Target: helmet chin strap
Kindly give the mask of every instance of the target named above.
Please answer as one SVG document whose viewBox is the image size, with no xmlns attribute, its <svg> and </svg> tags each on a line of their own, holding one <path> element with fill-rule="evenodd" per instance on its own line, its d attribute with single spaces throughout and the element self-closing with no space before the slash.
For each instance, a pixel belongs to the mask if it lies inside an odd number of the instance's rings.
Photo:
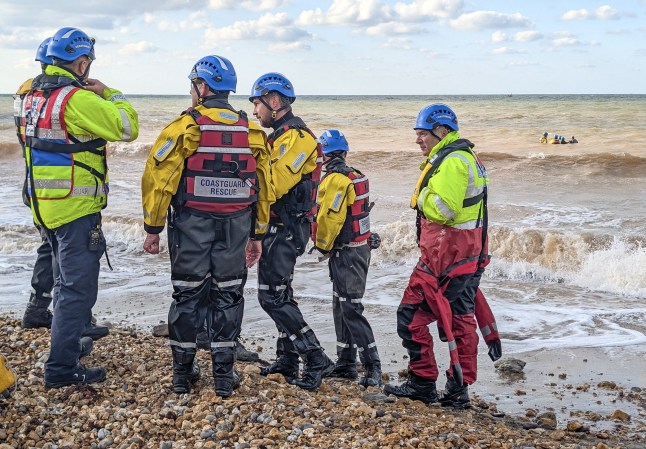
<svg viewBox="0 0 646 449">
<path fill-rule="evenodd" d="M 441 142 L 442 138 L 436 134 L 433 130 L 429 130 L 430 134 L 434 136 L 439 142 L 440 140 Z M 440 126 L 436 127 L 439 128 L 439 127 Z"/>
<path fill-rule="evenodd" d="M 198 87 L 196 82 L 193 80 L 191 80 L 192 87 L 194 90 L 198 98 L 197 99 L 197 104 L 202 104 L 204 100 L 204 98 L 201 94 Z"/>
<path fill-rule="evenodd" d="M 271 112 L 272 123 L 274 122 L 277 117 L 277 114 L 282 111 L 286 109 L 291 109 L 291 106 L 282 106 L 281 108 L 274 110 L 265 100 L 262 96 L 258 98 L 261 103 L 267 107 Z"/>
</svg>

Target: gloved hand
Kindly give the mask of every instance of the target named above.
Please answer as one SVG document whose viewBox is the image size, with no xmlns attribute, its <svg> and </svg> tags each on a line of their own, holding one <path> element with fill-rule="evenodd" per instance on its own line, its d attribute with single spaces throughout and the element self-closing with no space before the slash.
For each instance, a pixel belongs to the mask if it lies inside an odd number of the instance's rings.
<svg viewBox="0 0 646 449">
<path fill-rule="evenodd" d="M 373 250 L 379 248 L 381 244 L 381 239 L 380 235 L 374 232 L 372 232 L 368 240 L 368 245 L 372 251 Z"/>
<path fill-rule="evenodd" d="M 489 341 L 488 346 L 489 350 L 488 353 L 492 361 L 495 361 L 501 358 L 502 354 L 501 340 L 494 340 L 490 342 Z"/>
<path fill-rule="evenodd" d="M 327 260 L 330 258 L 331 254 L 330 252 L 326 252 L 328 253 L 323 253 L 318 256 L 318 262 L 322 262 Z"/>
</svg>

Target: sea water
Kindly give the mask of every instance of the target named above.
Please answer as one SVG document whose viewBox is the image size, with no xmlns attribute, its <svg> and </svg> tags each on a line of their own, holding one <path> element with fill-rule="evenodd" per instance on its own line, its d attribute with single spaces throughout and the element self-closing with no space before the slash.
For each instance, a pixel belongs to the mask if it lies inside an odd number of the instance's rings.
<svg viewBox="0 0 646 449">
<path fill-rule="evenodd" d="M 639 358 L 646 354 L 646 95 L 521 95 L 513 96 L 303 96 L 294 103 L 294 111 L 318 134 L 329 127 L 343 130 L 350 144 L 349 163 L 369 176 L 371 200 L 376 204 L 371 214 L 372 229 L 382 236 L 382 247 L 373 253 L 364 303 L 377 317 L 374 327 L 390 328 L 389 338 L 396 339 L 395 312 L 419 252 L 415 242 L 414 214 L 408 205 L 423 157 L 415 143 L 413 127 L 418 110 L 433 102 L 446 102 L 458 113 L 461 136 L 472 141 L 489 174 L 489 246 L 492 257 L 481 284 L 495 314 L 507 354 L 547 348 L 571 349 L 590 347 L 628 348 Z M 155 256 L 144 253 L 140 181 L 147 154 L 160 129 L 190 104 L 188 96 L 131 96 L 131 100 L 140 117 L 140 137 L 136 142 L 109 144 L 110 196 L 103 220 L 113 272 L 103 263 L 98 300 L 99 318 L 144 327 L 165 320 L 171 293 L 168 256 L 163 235 L 162 254 Z M 29 296 L 31 272 L 39 240 L 29 210 L 20 202 L 24 168 L 13 125 L 11 96 L 0 96 L 0 306 L 3 311 L 21 313 Z M 326 265 L 317 262 L 315 255 L 305 255 L 298 260 L 294 280 L 295 296 L 304 304 L 318 304 L 327 321 L 331 316 L 331 288 Z M 578 144 L 556 145 L 538 143 L 544 132 L 578 138 Z M 270 322 L 245 323 L 245 335 L 268 335 L 274 331 Z M 252 268 L 246 290 L 247 303 L 256 301 L 256 268 Z M 233 96 L 232 105 L 251 114 L 252 107 L 244 96 Z"/>
</svg>

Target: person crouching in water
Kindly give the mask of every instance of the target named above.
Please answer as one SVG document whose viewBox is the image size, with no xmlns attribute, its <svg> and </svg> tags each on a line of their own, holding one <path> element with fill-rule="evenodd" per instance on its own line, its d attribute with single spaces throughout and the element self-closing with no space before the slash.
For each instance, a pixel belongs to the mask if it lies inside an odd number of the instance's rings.
<svg viewBox="0 0 646 449">
<path fill-rule="evenodd" d="M 244 306 L 243 292 L 247 277 L 247 269 L 258 261 L 262 250 L 260 238 L 266 230 L 269 217 L 269 153 L 264 132 L 241 111 L 237 111 L 228 103 L 229 93 L 236 91 L 237 75 L 230 61 L 222 56 L 210 55 L 198 60 L 189 75 L 192 106 L 165 128 L 152 147 L 142 178 L 142 198 L 146 236 L 144 250 L 153 254 L 159 253 L 159 233 L 163 230 L 168 213 L 168 244 L 171 262 L 171 280 L 173 287 L 173 300 L 168 315 L 169 338 L 172 351 L 173 374 L 172 389 L 177 394 L 188 393 L 201 374 L 196 357 L 196 339 L 206 320 L 215 382 L 215 393 L 221 397 L 230 397 L 241 381 L 234 368 L 236 357 L 236 341 L 240 333 Z"/>
<path fill-rule="evenodd" d="M 313 233 L 315 248 L 320 251 L 319 261 L 328 260 L 330 276 L 333 283 L 333 315 L 337 341 L 337 359 L 334 369 L 327 377 L 358 379 L 356 363 L 357 351 L 364 370 L 364 375 L 358 383 L 364 386 L 382 386 L 380 360 L 373 332 L 367 319 L 363 314 L 364 308 L 361 301 L 364 294 L 372 247 L 378 247 L 379 236 L 370 232 L 370 211 L 368 178 L 359 171 L 346 165 L 346 156 L 349 150 L 349 145 L 344 135 L 339 130 L 331 129 L 324 132 L 320 137 L 326 173 L 321 182 L 318 193 L 318 211 Z"/>
</svg>

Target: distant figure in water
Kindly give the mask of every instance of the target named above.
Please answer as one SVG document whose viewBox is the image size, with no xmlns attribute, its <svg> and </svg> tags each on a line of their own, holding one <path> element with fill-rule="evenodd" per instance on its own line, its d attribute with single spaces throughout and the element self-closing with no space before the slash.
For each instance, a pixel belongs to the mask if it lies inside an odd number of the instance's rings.
<svg viewBox="0 0 646 449">
<path fill-rule="evenodd" d="M 569 141 L 570 144 L 574 144 L 579 142 L 578 141 L 575 137 L 576 136 L 572 136 L 570 140 Z"/>
<path fill-rule="evenodd" d="M 546 131 L 541 138 L 539 142 L 542 143 L 547 143 L 547 140 L 548 134 Z"/>
<path fill-rule="evenodd" d="M 567 144 L 568 142 L 566 141 L 564 136 L 560 136 L 559 141 L 560 139 L 560 144 Z"/>
</svg>

